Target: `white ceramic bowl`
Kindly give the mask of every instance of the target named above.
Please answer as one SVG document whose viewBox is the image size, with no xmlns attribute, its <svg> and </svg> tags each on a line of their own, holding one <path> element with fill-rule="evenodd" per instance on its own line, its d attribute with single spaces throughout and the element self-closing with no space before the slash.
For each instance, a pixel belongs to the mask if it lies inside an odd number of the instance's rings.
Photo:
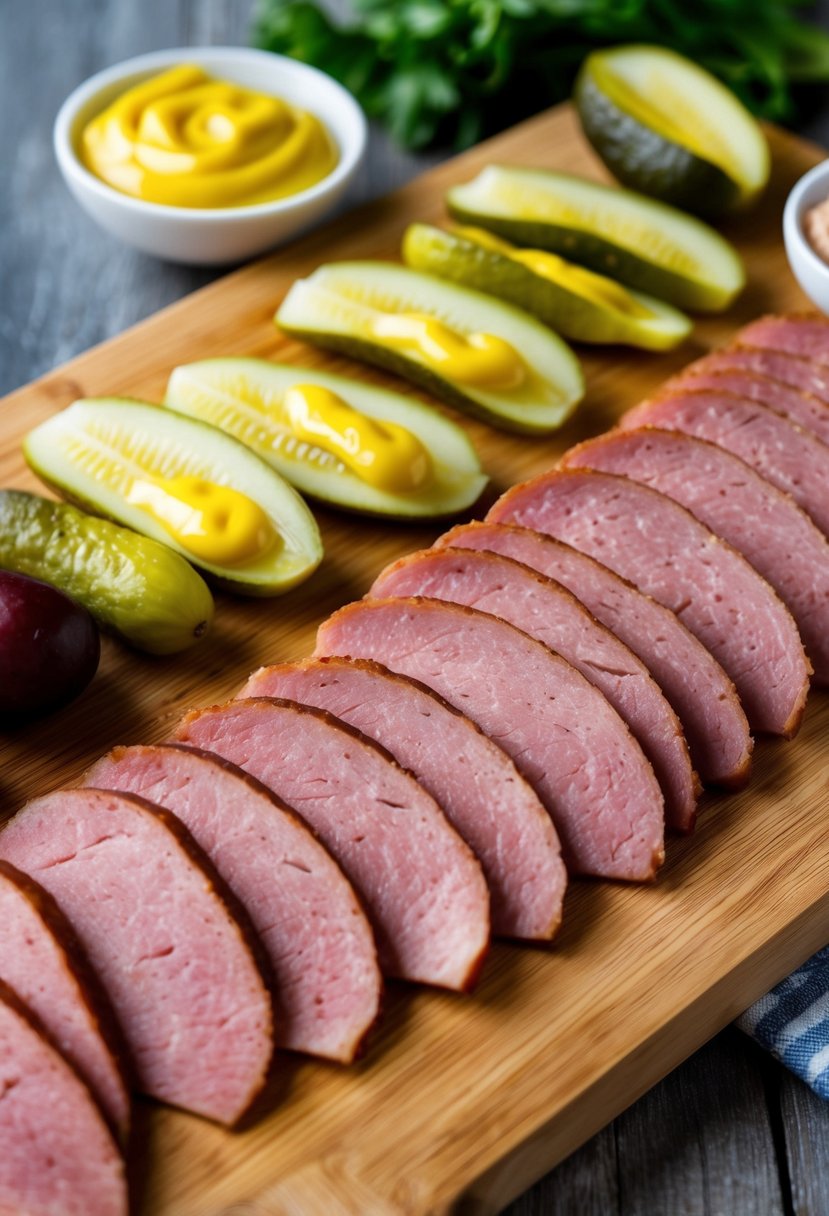
<svg viewBox="0 0 829 1216">
<path fill-rule="evenodd" d="M 72 193 L 89 215 L 109 232 L 144 251 L 169 260 L 193 264 L 220 264 L 241 260 L 279 244 L 313 224 L 333 208 L 348 187 L 365 154 L 368 130 L 363 112 L 350 94 L 328 75 L 297 61 L 265 51 L 228 47 L 186 47 L 142 55 L 97 73 L 73 91 L 60 109 L 54 125 L 54 147 L 61 172 Z M 117 191 L 86 170 L 77 154 L 78 141 L 85 124 L 129 87 L 178 63 L 196 63 L 217 77 L 281 97 L 316 114 L 332 134 L 341 154 L 337 165 L 326 178 L 303 192 L 275 201 L 245 207 L 214 209 L 192 209 L 145 202 Z"/>
<path fill-rule="evenodd" d="M 829 159 L 817 165 L 800 179 L 789 194 L 784 211 L 783 226 L 785 246 L 790 266 L 799 284 L 815 305 L 825 313 L 829 314 L 829 266 L 812 248 L 805 235 L 803 223 L 806 212 L 813 206 L 829 198 Z"/>
</svg>

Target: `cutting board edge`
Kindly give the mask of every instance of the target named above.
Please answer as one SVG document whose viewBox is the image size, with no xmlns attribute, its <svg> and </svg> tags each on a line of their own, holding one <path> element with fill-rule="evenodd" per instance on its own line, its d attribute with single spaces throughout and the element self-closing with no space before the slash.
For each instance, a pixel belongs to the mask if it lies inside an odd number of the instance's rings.
<svg viewBox="0 0 829 1216">
<path fill-rule="evenodd" d="M 455 1201 L 416 1216 L 495 1216 L 632 1105 L 722 1030 L 829 941 L 829 888 L 822 897 L 740 963 L 735 970 L 717 980 L 710 989 L 660 1027 L 632 1053 L 615 1064 L 570 1103 L 503 1154 L 460 1191 Z M 680 1050 L 674 1050 L 671 1038 L 692 1013 L 700 1013 L 701 1032 L 685 1035 Z M 582 1121 L 574 1134 L 567 1117 L 579 1107 L 601 1108 L 601 1116 Z M 728 990 L 736 974 L 748 976 L 739 1001 Z M 622 1093 L 620 1082 L 625 1074 L 643 1064 L 647 1065 Z M 796 952 L 793 946 L 780 953 L 792 938 L 797 942 Z M 524 1158 L 529 1155 L 534 1159 L 524 1169 Z M 819 909 L 820 922 L 809 923 Z"/>
</svg>

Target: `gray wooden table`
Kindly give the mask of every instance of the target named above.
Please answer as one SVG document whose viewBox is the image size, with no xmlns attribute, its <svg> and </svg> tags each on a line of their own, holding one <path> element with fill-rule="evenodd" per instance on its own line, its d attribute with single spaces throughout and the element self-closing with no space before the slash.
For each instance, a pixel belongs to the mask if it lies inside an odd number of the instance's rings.
<svg viewBox="0 0 829 1216">
<path fill-rule="evenodd" d="M 163 264 L 127 249 L 95 228 L 68 197 L 53 162 L 50 135 L 53 117 L 64 95 L 89 74 L 129 56 L 168 46 L 246 43 L 252 0 L 0 0 L 0 393 L 6 392 L 211 280 L 218 273 Z M 735 1030 L 724 1031 L 511 1207 L 509 1216 L 791 1216 L 829 1216 L 829 1108 Z M 375 131 L 370 156 L 353 197 L 365 198 L 387 192 L 441 157 L 404 155 Z M 802 132 L 829 146 L 829 102 L 823 111 Z M 824 21 L 829 23 L 829 0 L 823 0 Z"/>
</svg>

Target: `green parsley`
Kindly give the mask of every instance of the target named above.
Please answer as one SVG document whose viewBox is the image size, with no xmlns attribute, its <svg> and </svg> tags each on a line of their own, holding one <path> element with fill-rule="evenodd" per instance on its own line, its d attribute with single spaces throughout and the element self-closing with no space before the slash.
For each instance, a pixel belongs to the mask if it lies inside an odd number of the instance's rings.
<svg viewBox="0 0 829 1216">
<path fill-rule="evenodd" d="M 401 144 L 412 149 L 447 142 L 460 148 L 567 97 L 582 59 L 593 48 L 627 42 L 647 42 L 671 47 L 712 71 L 734 90 L 756 115 L 784 122 L 795 117 L 793 86 L 829 81 L 829 34 L 802 21 L 795 11 L 804 0 L 644 0 L 353 0 L 354 19 L 346 25 L 335 24 L 318 4 L 302 0 L 261 0 L 253 33 L 255 45 L 316 65 L 338 79 L 358 98 L 369 116 L 384 123 Z"/>
</svg>

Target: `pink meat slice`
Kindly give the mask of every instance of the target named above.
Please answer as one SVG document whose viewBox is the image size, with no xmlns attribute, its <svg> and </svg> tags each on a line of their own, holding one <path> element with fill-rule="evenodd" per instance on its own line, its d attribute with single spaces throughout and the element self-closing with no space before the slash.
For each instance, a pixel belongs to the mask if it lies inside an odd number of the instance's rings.
<svg viewBox="0 0 829 1216">
<path fill-rule="evenodd" d="M 503 936 L 540 940 L 551 939 L 559 925 L 564 876 L 559 843 L 549 817 L 538 798 L 507 755 L 470 720 L 421 683 L 399 675 L 375 662 L 331 658 L 263 667 L 252 675 L 239 697 L 281 697 L 326 710 L 386 748 L 435 799 L 482 864 L 490 894 L 493 933 Z"/>
<path fill-rule="evenodd" d="M 177 739 L 220 754 L 269 786 L 317 832 L 362 897 L 377 938 L 381 966 L 388 975 L 462 991 L 474 984 L 489 943 L 489 897 L 481 866 L 430 795 L 379 746 L 327 713 L 286 699 L 246 699 L 188 714 L 177 729 Z"/>
<path fill-rule="evenodd" d="M 739 331 L 735 339 L 737 344 L 783 352 L 799 357 L 807 358 L 818 364 L 829 365 L 829 320 L 817 313 L 795 313 L 782 315 L 769 315 L 758 319 Z"/>
<path fill-rule="evenodd" d="M 12 987 L 39 1021 L 57 1047 L 92 1090 L 110 1122 L 122 1138 L 127 1136 L 130 1119 L 130 1102 L 126 1071 L 125 1047 L 112 1010 L 72 928 L 52 898 L 40 885 L 8 863 L 0 860 L 0 979 Z"/>
<path fill-rule="evenodd" d="M 756 729 L 791 737 L 800 723 L 808 687 L 808 667 L 792 615 L 766 581 L 740 555 L 671 499 L 626 477 L 583 470 L 556 470 L 512 488 L 496 502 L 489 515 L 494 522 L 513 522 L 548 533 L 594 556 L 675 612 L 723 666 L 733 680 L 749 720 Z M 799 665 L 792 660 L 799 653 L 801 677 L 792 678 Z"/>
<path fill-rule="evenodd" d="M 135 796 L 90 789 L 58 791 L 27 804 L 0 833 L 0 856 L 37 880 L 53 897 L 72 924 L 115 1009 L 135 1063 L 139 1087 L 150 1096 L 230 1125 L 244 1113 L 264 1084 L 273 1048 L 271 999 L 255 960 L 246 929 L 223 899 L 223 888 L 187 832 L 173 815 Z"/>
<path fill-rule="evenodd" d="M 372 659 L 423 682 L 472 719 L 511 756 L 549 811 L 560 837 L 567 866 L 573 872 L 637 881 L 650 880 L 663 860 L 664 821 L 662 799 L 653 771 L 623 722 L 601 694 L 565 660 L 503 620 L 470 608 L 433 599 L 395 598 L 362 601 L 345 607 L 319 626 L 315 656 L 332 655 Z"/>
<path fill-rule="evenodd" d="M 589 468 L 626 475 L 663 493 L 687 508 L 707 527 L 734 546 L 774 588 L 793 615 L 819 683 L 829 682 L 829 542 L 790 498 L 725 449 L 684 434 L 647 428 L 639 430 L 612 432 L 577 446 L 563 457 L 562 467 Z M 794 678 L 802 678 L 799 655 L 791 656 L 799 666 Z"/>
<path fill-rule="evenodd" d="M 729 369 L 727 360 L 742 352 L 719 352 L 691 366 L 683 373 L 671 379 L 663 386 L 660 394 L 678 389 L 691 391 L 708 390 L 731 393 L 758 402 L 814 434 L 825 443 L 829 443 L 829 404 L 812 393 L 774 379 L 768 375 L 734 366 Z M 709 370 L 705 370 L 709 360 L 724 359 L 727 363 L 719 371 L 716 364 Z M 826 368 L 826 383 L 829 388 L 829 368 Z"/>
<path fill-rule="evenodd" d="M 45 1034 L 41 1024 L 10 987 L 0 982 L 0 1203 L 0 1212 L 7 1216 L 128 1216 L 128 1198 L 124 1163 L 106 1121 L 90 1090 Z"/>
<path fill-rule="evenodd" d="M 591 557 L 556 539 L 524 527 L 478 521 L 454 527 L 435 544 L 501 553 L 564 585 L 605 625 L 644 662 L 679 717 L 690 748 L 693 763 L 705 781 L 734 788 L 748 780 L 752 744 L 748 724 L 731 681 L 710 653 L 673 613 Z"/>
<path fill-rule="evenodd" d="M 267 954 L 273 979 L 277 1046 L 347 1062 L 352 1061 L 378 1016 L 382 984 L 372 931 L 347 878 L 319 840 L 290 808 L 257 780 L 217 756 L 176 744 L 117 748 L 94 765 L 84 777 L 83 785 L 134 793 L 174 813 L 182 821 L 247 912 Z"/>
<path fill-rule="evenodd" d="M 721 350 L 715 351 L 692 363 L 686 369 L 686 374 L 728 372 L 758 375 L 785 385 L 817 399 L 824 404 L 829 404 L 829 369 L 808 359 L 777 351 L 739 345 L 732 345 Z M 762 400 L 751 393 L 745 395 Z"/>
<path fill-rule="evenodd" d="M 757 402 L 731 394 L 704 391 L 666 393 L 627 412 L 620 421 L 621 429 L 635 429 L 647 426 L 683 432 L 714 443 L 738 456 L 779 489 L 789 494 L 823 532 L 829 536 L 829 447 L 814 435 Z"/>
<path fill-rule="evenodd" d="M 373 597 L 422 596 L 466 605 L 501 618 L 548 646 L 584 675 L 605 697 L 631 730 L 654 769 L 664 794 L 666 823 L 681 831 L 693 829 L 699 790 L 680 722 L 642 662 L 565 588 L 510 558 L 490 553 L 444 547 L 415 553 L 397 561 L 379 575 L 368 594 Z"/>
</svg>

